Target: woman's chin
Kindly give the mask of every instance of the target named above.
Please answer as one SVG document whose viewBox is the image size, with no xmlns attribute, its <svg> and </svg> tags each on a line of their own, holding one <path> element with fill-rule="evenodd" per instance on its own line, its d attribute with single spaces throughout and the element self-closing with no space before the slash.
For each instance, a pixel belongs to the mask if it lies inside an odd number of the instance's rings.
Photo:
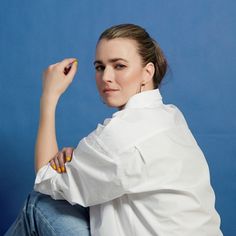
<svg viewBox="0 0 236 236">
<path fill-rule="evenodd" d="M 120 110 L 125 106 L 125 104 L 112 101 L 104 101 L 104 102 L 107 106 L 112 108 L 116 108 Z"/>
</svg>

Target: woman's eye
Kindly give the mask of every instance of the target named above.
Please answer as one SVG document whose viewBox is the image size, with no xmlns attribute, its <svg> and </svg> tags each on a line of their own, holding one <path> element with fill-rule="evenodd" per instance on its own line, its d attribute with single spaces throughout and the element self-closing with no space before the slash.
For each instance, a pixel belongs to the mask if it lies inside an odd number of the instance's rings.
<svg viewBox="0 0 236 236">
<path fill-rule="evenodd" d="M 125 65 L 121 64 L 116 64 L 115 67 L 117 69 L 122 69 L 126 67 Z"/>
<path fill-rule="evenodd" d="M 105 67 L 101 65 L 97 65 L 96 67 L 95 65 L 95 70 L 98 71 L 103 71 Z"/>
</svg>

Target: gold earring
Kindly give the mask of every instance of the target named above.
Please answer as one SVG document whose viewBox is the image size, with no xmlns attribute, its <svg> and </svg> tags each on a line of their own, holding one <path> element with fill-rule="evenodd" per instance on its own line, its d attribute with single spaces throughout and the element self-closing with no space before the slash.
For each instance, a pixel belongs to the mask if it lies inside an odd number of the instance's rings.
<svg viewBox="0 0 236 236">
<path fill-rule="evenodd" d="M 142 83 L 140 87 L 140 92 L 142 92 L 142 87 L 146 85 L 143 83 Z"/>
</svg>

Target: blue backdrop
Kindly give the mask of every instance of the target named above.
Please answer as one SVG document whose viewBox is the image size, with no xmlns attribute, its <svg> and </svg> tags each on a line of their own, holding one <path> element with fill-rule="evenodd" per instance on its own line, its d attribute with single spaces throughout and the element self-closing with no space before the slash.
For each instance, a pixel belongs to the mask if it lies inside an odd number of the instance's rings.
<svg viewBox="0 0 236 236">
<path fill-rule="evenodd" d="M 159 0 L 122 0 L 118 1 L 104 0 L 96 1 L 76 0 L 64 1 L 60 0 L 22 1 L 13 0 L 9 1 L 2 0 L 0 8 L 0 105 L 1 109 L 0 124 L 0 141 L 1 159 L 0 182 L 1 186 L 0 203 L 0 235 L 4 232 L 16 216 L 34 182 L 34 146 L 37 130 L 39 111 L 39 100 L 41 92 L 41 80 L 42 72 L 47 66 L 67 57 L 75 57 L 79 59 L 79 70 L 73 83 L 60 100 L 57 111 L 57 134 L 60 147 L 67 146 L 76 146 L 79 140 L 95 128 L 98 122 L 102 122 L 104 118 L 111 115 L 114 111 L 107 108 L 103 105 L 97 93 L 94 81 L 93 61 L 96 41 L 100 33 L 106 28 L 114 24 L 129 22 L 139 24 L 146 28 L 150 33 L 160 44 L 167 57 L 171 68 L 162 86 L 161 90 L 165 103 L 175 103 L 183 112 L 193 133 L 204 152 L 211 171 L 211 179 L 216 195 L 216 207 L 222 218 L 222 230 L 226 236 L 236 236 L 235 218 L 236 202 L 236 118 L 235 94 L 236 84 L 236 42 L 236 0 L 201 0 L 195 1 L 187 0 L 171 1 Z"/>
</svg>

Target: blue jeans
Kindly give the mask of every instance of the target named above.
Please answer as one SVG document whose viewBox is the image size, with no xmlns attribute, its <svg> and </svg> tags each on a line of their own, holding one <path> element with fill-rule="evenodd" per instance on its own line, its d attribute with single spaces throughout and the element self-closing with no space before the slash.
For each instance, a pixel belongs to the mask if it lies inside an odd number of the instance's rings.
<svg viewBox="0 0 236 236">
<path fill-rule="evenodd" d="M 36 236 L 40 235 L 41 236 L 63 236 L 67 235 L 72 236 L 74 235 L 79 236 L 90 236 L 89 219 L 89 207 L 86 208 L 79 205 L 70 205 L 67 201 L 63 200 L 54 200 L 49 196 L 34 191 L 30 193 L 26 201 L 22 210 L 16 220 L 8 230 L 5 234 L 5 236 L 26 236 L 31 235 Z"/>
</svg>

